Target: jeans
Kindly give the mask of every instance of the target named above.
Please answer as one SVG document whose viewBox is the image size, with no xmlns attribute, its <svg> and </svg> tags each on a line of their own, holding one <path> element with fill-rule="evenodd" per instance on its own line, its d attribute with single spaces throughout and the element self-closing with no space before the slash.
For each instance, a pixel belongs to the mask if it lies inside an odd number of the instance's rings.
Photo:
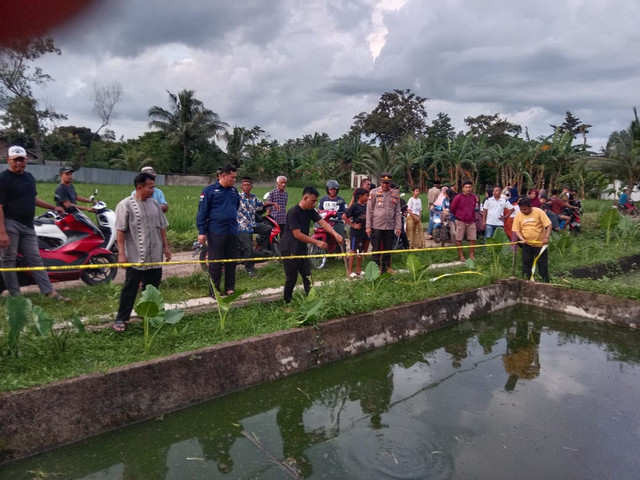
<svg viewBox="0 0 640 480">
<path fill-rule="evenodd" d="M 499 228 L 505 228 L 501 225 L 492 225 L 486 224 L 485 227 L 485 239 L 490 238 L 492 238 L 495 230 Z"/>
<path fill-rule="evenodd" d="M 131 267 L 126 268 L 125 282 L 121 291 L 119 309 L 115 321 L 127 322 L 131 315 L 141 281 L 143 285 L 143 291 L 149 283 L 158 289 L 162 276 L 162 268 L 156 268 L 141 270 Z"/>
<path fill-rule="evenodd" d="M 1 257 L 0 265 L 4 268 L 15 268 L 17 263 L 17 253 L 20 252 L 23 256 L 27 267 L 39 267 L 43 266 L 38 247 L 36 234 L 34 229 L 16 221 L 5 218 L 5 226 L 10 242 L 8 247 L 0 251 Z M 46 271 L 31 271 L 30 275 L 38 286 L 42 294 L 47 295 L 55 290 L 50 280 Z M 20 287 L 17 272 L 2 272 L 5 285 L 10 295 L 14 296 L 20 294 Z"/>
</svg>

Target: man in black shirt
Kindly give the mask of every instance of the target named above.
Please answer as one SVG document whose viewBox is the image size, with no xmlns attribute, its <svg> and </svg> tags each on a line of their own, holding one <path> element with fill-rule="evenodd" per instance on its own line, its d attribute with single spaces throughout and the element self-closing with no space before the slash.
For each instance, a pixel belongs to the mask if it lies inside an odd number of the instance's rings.
<svg viewBox="0 0 640 480">
<path fill-rule="evenodd" d="M 50 204 L 37 197 L 35 178 L 29 173 L 25 171 L 27 156 L 25 149 L 19 146 L 11 146 L 8 150 L 7 158 L 8 168 L 0 174 L 0 265 L 4 268 L 16 268 L 18 249 L 23 256 L 28 267 L 39 267 L 43 266 L 38 247 L 33 220 L 36 206 L 52 210 L 56 210 L 63 214 L 63 209 Z M 45 271 L 32 271 L 32 276 L 38 285 L 42 294 L 58 300 L 70 301 L 56 292 Z M 11 296 L 20 295 L 20 288 L 17 273 L 13 271 L 6 271 L 1 273 L 6 287 Z"/>
<path fill-rule="evenodd" d="M 285 228 L 282 234 L 281 245 L 282 256 L 304 256 L 307 252 L 307 243 L 313 243 L 325 251 L 328 247 L 327 243 L 309 236 L 310 222 L 317 222 L 330 234 L 334 236 L 338 244 L 342 244 L 343 238 L 324 220 L 320 216 L 315 207 L 319 194 L 314 187 L 308 186 L 304 188 L 302 200 L 287 212 Z M 291 259 L 283 258 L 283 263 L 286 279 L 284 289 L 284 299 L 287 304 L 291 301 L 298 274 L 302 276 L 305 293 L 309 293 L 311 286 L 311 265 L 308 258 L 295 258 Z"/>
<path fill-rule="evenodd" d="M 77 203 L 79 201 L 92 204 L 91 200 L 81 196 L 76 193 L 73 183 L 73 168 L 66 166 L 60 169 L 59 173 L 61 182 L 56 189 L 54 198 L 57 205 L 64 208 L 68 212 L 75 207 L 76 208 L 90 212 L 96 211 L 90 207 L 79 206 Z"/>
</svg>

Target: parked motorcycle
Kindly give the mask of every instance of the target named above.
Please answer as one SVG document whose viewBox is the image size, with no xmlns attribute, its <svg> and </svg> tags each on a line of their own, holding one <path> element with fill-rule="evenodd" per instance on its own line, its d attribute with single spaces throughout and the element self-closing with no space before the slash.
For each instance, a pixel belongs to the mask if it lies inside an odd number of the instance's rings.
<svg viewBox="0 0 640 480">
<path fill-rule="evenodd" d="M 431 215 L 433 215 L 433 227 L 432 234 L 434 242 L 441 244 L 443 248 L 445 244 L 451 240 L 448 215 L 443 210 L 442 206 L 438 205 L 433 208 Z"/>
<path fill-rule="evenodd" d="M 320 249 L 316 244 L 308 244 L 307 251 L 309 255 L 318 255 L 338 253 L 339 249 L 339 245 L 336 241 L 334 236 L 328 234 L 328 232 L 317 223 L 315 223 L 312 238 L 325 242 L 328 246 L 327 250 Z M 327 256 L 316 256 L 309 259 L 312 266 L 317 269 L 321 269 L 325 267 L 327 262 Z M 328 210 L 320 213 L 321 217 L 333 227 L 337 218 L 337 212 Z"/>
<path fill-rule="evenodd" d="M 48 212 L 35 219 L 34 225 L 40 249 L 52 249 L 60 247 L 69 241 L 67 235 L 57 226 L 53 212 Z M 96 197 L 98 190 L 96 189 L 90 199 L 94 204 L 94 208 L 97 221 L 96 224 L 105 239 L 100 246 L 117 254 L 116 232 L 115 223 L 116 221 L 115 212 L 107 207 L 106 203 L 102 201 L 96 201 Z M 83 216 L 86 221 L 91 222 L 85 215 L 78 210 L 75 211 Z"/>
<path fill-rule="evenodd" d="M 45 267 L 59 266 L 104 265 L 117 263 L 117 257 L 110 251 L 103 247 L 105 243 L 105 238 L 101 230 L 95 225 L 79 210 L 74 211 L 60 215 L 54 212 L 49 212 L 34 219 L 34 223 L 38 234 L 39 252 Z M 75 268 L 47 271 L 51 282 L 67 281 L 80 279 L 89 286 L 114 280 L 117 272 L 117 267 L 104 266 L 99 268 L 83 269 Z M 30 285 L 35 284 L 30 272 L 18 272 L 18 278 L 20 285 Z M 19 253 L 17 260 L 17 267 L 27 267 L 25 260 Z M 0 292 L 4 291 L 5 287 L 2 276 L 0 276 Z"/>
<path fill-rule="evenodd" d="M 580 211 L 573 208 L 565 207 L 563 210 L 563 215 L 569 216 L 569 220 L 560 219 L 559 226 L 560 230 L 564 229 L 567 223 L 569 223 L 569 228 L 570 232 L 575 233 L 579 233 L 581 224 Z"/>
</svg>

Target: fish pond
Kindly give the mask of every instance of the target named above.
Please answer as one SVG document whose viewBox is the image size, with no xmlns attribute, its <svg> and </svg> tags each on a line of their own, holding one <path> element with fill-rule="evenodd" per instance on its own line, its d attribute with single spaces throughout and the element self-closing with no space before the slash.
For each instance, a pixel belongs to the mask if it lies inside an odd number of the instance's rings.
<svg viewBox="0 0 640 480">
<path fill-rule="evenodd" d="M 279 380 L 0 467 L 0 478 L 23 479 L 204 479 L 223 478 L 264 479 L 308 478 L 329 479 L 434 479 L 505 478 L 532 479 L 636 478 L 640 469 L 640 407 L 640 332 L 526 307 L 518 307 L 491 314 L 327 366 Z"/>
</svg>

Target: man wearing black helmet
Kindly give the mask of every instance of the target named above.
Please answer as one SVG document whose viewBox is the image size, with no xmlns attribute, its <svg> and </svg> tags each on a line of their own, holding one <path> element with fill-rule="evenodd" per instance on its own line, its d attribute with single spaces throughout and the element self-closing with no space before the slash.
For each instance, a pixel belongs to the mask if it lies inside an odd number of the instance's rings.
<svg viewBox="0 0 640 480">
<path fill-rule="evenodd" d="M 344 222 L 342 216 L 346 209 L 346 201 L 338 195 L 339 189 L 339 183 L 335 180 L 329 180 L 325 186 L 327 194 L 321 198 L 318 206 L 320 214 L 326 211 L 336 211 L 337 213 L 335 218 L 333 227 L 335 231 L 344 237 L 345 231 Z"/>
</svg>

